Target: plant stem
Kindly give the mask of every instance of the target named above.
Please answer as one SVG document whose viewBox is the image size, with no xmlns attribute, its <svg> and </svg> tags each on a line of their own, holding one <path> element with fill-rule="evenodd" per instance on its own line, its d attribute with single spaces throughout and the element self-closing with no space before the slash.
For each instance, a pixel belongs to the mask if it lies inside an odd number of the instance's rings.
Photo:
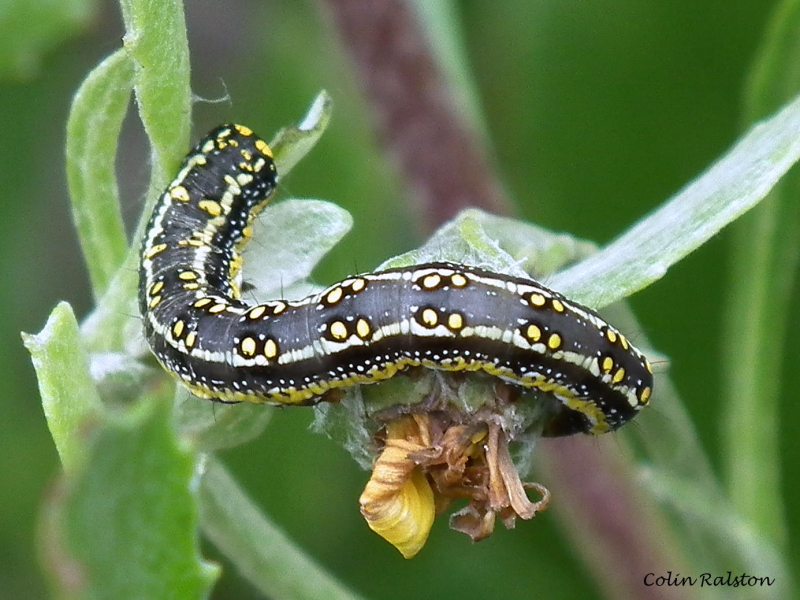
<svg viewBox="0 0 800 600">
<path fill-rule="evenodd" d="M 791 172 L 758 208 L 735 225 L 731 261 L 731 285 L 725 323 L 723 364 L 727 367 L 723 375 L 726 386 L 725 417 L 722 424 L 729 495 L 744 519 L 769 540 L 779 545 L 786 544 L 785 508 L 782 499 L 780 475 L 780 401 L 782 361 L 790 300 L 800 258 L 800 213 L 796 188 L 799 176 Z M 800 90 L 800 75 L 796 67 L 800 58 L 800 1 L 786 0 L 777 7 L 765 36 L 765 43 L 752 69 L 745 96 L 745 124 L 764 118 Z"/>
<path fill-rule="evenodd" d="M 335 579 L 299 548 L 255 507 L 222 465 L 209 456 L 200 482 L 199 497 L 201 527 L 204 533 L 237 567 L 247 579 L 270 598 L 353 600 L 360 598 Z"/>
</svg>

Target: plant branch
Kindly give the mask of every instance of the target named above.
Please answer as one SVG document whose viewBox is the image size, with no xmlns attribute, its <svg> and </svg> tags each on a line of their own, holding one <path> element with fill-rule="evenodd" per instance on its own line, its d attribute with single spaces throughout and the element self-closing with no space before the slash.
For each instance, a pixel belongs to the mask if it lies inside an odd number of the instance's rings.
<svg viewBox="0 0 800 600">
<path fill-rule="evenodd" d="M 326 4 L 357 71 L 364 91 L 375 114 L 380 138 L 397 161 L 415 205 L 423 217 L 424 226 L 430 230 L 449 219 L 465 206 L 475 206 L 494 212 L 507 213 L 510 205 L 493 174 L 487 156 L 473 131 L 457 115 L 456 104 L 409 3 L 402 0 L 326 0 Z"/>
<path fill-rule="evenodd" d="M 221 464 L 212 458 L 208 458 L 200 481 L 199 500 L 201 526 L 205 535 L 233 562 L 243 575 L 269 598 L 286 598 L 316 600 L 323 598 L 333 600 L 358 600 L 358 596 L 342 585 L 299 548 L 281 531 L 265 517 L 243 492 Z"/>
</svg>

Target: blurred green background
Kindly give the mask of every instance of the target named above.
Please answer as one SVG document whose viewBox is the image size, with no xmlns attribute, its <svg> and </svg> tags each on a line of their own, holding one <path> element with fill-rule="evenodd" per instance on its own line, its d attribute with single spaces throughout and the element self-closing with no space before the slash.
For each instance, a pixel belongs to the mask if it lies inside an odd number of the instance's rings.
<svg viewBox="0 0 800 600">
<path fill-rule="evenodd" d="M 464 0 L 454 3 L 491 138 L 495 164 L 522 218 L 601 243 L 607 242 L 683 186 L 730 146 L 741 131 L 743 83 L 775 2 L 767 0 L 627 0 L 568 2 L 552 0 Z M 39 331 L 56 300 L 67 299 L 83 317 L 92 307 L 86 274 L 72 228 L 64 174 L 64 132 L 71 96 L 90 69 L 119 46 L 123 31 L 117 5 L 109 0 L 87 4 L 53 44 L 47 18 L 52 2 L 0 0 L 0 34 L 14 29 L 16 37 L 0 45 L 0 104 L 4 120 L 0 158 L 0 203 L 8 209 L 0 235 L 3 385 L 0 439 L 0 597 L 45 598 L 44 576 L 37 565 L 35 537 L 39 508 L 58 472 L 57 456 L 45 424 L 32 368 L 19 338 L 19 331 Z M 333 122 L 317 147 L 282 184 L 282 195 L 332 200 L 354 213 L 354 230 L 315 273 L 323 284 L 357 270 L 366 270 L 421 241 L 419 222 L 405 203 L 401 181 L 375 141 L 369 111 L 324 10 L 314 1 L 244 0 L 237 2 L 187 2 L 187 17 L 193 72 L 195 138 L 218 122 L 244 122 L 266 137 L 300 117 L 321 87 L 336 101 Z M 596 587 L 559 532 L 555 518 L 547 514 L 476 546 L 438 522 L 424 551 L 410 563 L 367 529 L 358 512 L 357 499 L 366 478 L 342 448 L 308 430 L 310 410 L 278 410 L 263 437 L 222 455 L 251 495 L 303 548 L 366 597 L 380 598 L 463 595 L 512 598 L 567 598 L 597 594 Z M 670 360 L 670 370 L 714 464 L 719 466 L 720 372 L 720 333 L 730 241 L 724 233 L 672 269 L 664 279 L 630 299 L 649 338 Z M 800 445 L 793 430 L 800 417 L 800 372 L 791 364 L 800 354 L 800 319 L 788 334 L 782 416 L 785 496 L 791 533 L 800 530 Z M 148 176 L 145 137 L 132 117 L 124 129 L 118 165 L 128 225 L 137 219 Z M 249 585 L 228 569 L 213 598 L 258 598 Z M 792 564 L 800 564 L 797 535 L 791 539 Z M 657 397 L 651 416 L 658 419 Z"/>
</svg>

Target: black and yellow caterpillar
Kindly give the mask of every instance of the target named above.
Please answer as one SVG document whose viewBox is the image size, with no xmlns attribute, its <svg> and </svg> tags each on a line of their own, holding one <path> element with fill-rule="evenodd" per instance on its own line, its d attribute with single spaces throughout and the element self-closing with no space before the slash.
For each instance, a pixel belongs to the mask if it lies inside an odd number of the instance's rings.
<svg viewBox="0 0 800 600">
<path fill-rule="evenodd" d="M 652 369 L 646 358 L 598 314 L 529 279 L 513 277 L 455 263 L 432 263 L 350 277 L 300 301 L 276 300 L 253 306 L 241 300 L 237 284 L 242 250 L 250 236 L 252 220 L 269 201 L 278 177 L 270 147 L 242 125 L 224 125 L 213 130 L 185 159 L 177 175 L 158 200 L 144 237 L 141 251 L 139 301 L 147 341 L 159 362 L 197 396 L 231 402 L 247 401 L 286 405 L 314 404 L 333 390 L 387 379 L 413 366 L 450 371 L 481 371 L 522 388 L 538 390 L 555 408 L 543 434 L 551 436 L 612 431 L 627 422 L 648 402 L 652 391 Z"/>
</svg>

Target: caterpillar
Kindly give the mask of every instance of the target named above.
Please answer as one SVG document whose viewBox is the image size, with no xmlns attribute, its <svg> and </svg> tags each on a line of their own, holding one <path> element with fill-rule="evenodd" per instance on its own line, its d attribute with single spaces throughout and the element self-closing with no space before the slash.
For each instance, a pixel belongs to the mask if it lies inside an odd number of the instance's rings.
<svg viewBox="0 0 800 600">
<path fill-rule="evenodd" d="M 533 280 L 501 274 L 462 264 L 438 262 L 349 277 L 314 295 L 295 301 L 279 299 L 255 305 L 242 301 L 238 286 L 242 249 L 251 236 L 253 219 L 270 200 L 278 176 L 270 147 L 244 125 L 225 125 L 213 129 L 185 158 L 175 178 L 159 198 L 150 219 L 141 247 L 139 301 L 146 339 L 159 363 L 197 396 L 227 402 L 259 402 L 278 405 L 306 405 L 333 398 L 335 391 L 354 385 L 379 382 L 414 367 L 454 371 L 481 371 L 523 389 L 536 390 L 554 408 L 542 434 L 553 437 L 581 433 L 598 434 L 618 429 L 648 403 L 653 387 L 652 369 L 646 358 L 616 329 L 594 312 Z"/>
</svg>

